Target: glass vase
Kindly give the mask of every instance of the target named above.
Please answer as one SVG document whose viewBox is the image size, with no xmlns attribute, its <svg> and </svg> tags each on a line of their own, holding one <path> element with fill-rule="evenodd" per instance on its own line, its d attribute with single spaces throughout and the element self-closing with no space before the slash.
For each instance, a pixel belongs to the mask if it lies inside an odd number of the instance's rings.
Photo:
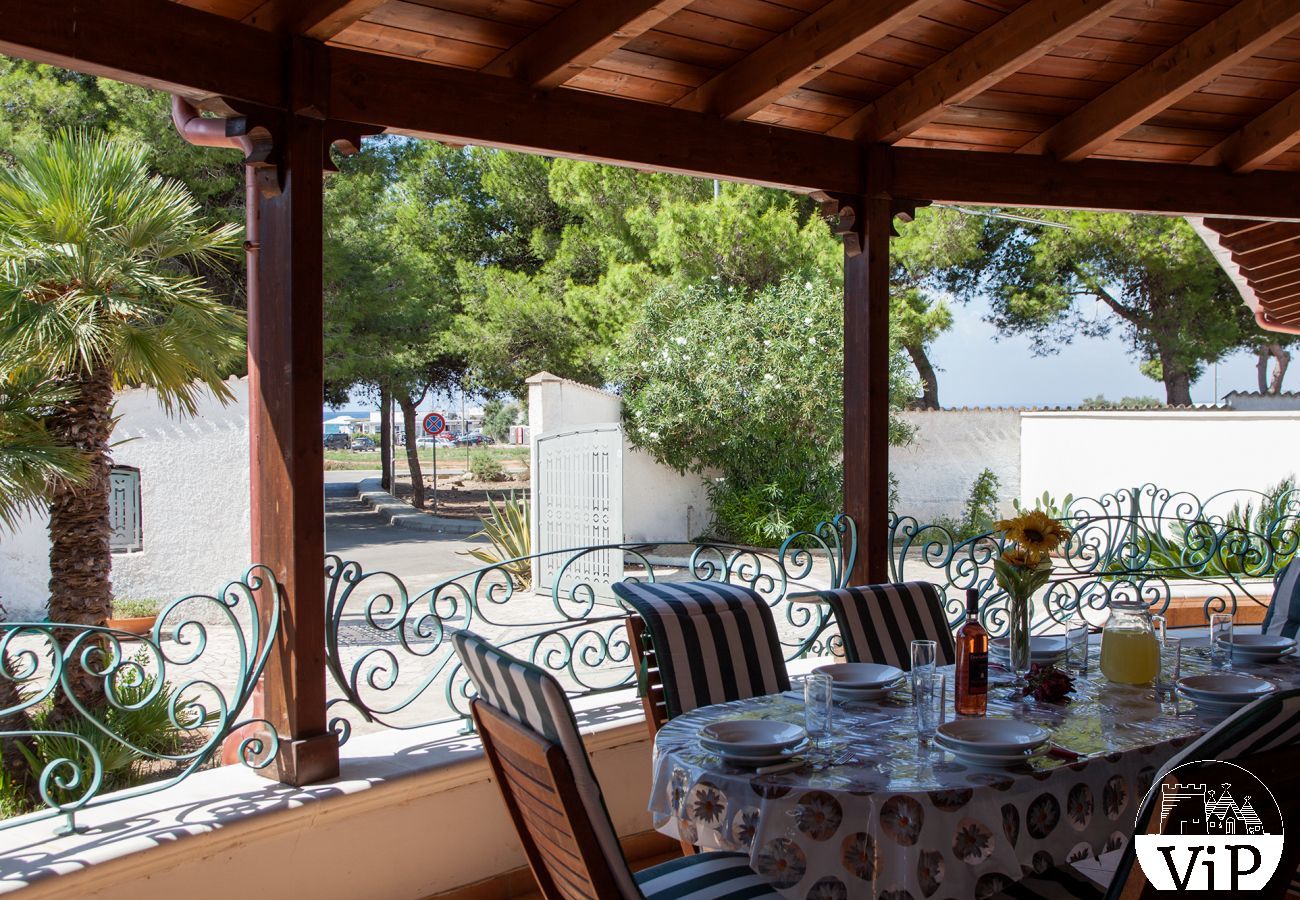
<svg viewBox="0 0 1300 900">
<path fill-rule="evenodd" d="M 1013 592 L 1008 595 L 1009 638 L 1009 664 L 1015 679 L 1015 695 L 1021 695 L 1026 684 L 1031 662 L 1030 637 L 1030 596 Z"/>
</svg>

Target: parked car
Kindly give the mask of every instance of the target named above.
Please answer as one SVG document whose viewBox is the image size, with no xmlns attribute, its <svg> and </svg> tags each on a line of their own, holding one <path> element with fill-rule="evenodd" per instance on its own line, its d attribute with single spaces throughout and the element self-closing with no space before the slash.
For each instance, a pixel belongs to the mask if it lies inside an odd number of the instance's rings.
<svg viewBox="0 0 1300 900">
<path fill-rule="evenodd" d="M 324 435 L 324 448 L 328 450 L 348 450 L 351 446 L 351 439 L 349 435 L 345 433 L 334 433 Z"/>
<path fill-rule="evenodd" d="M 431 449 L 438 445 L 437 439 L 433 437 L 425 435 L 426 436 L 421 436 L 416 439 L 416 447 L 420 449 Z"/>
<path fill-rule="evenodd" d="M 492 437 L 485 435 L 480 432 L 466 434 L 456 441 L 457 446 L 473 446 L 489 445 L 497 443 Z"/>
<path fill-rule="evenodd" d="M 358 436 L 352 440 L 350 449 L 354 451 L 373 451 L 376 445 L 374 440 L 367 436 Z"/>
</svg>

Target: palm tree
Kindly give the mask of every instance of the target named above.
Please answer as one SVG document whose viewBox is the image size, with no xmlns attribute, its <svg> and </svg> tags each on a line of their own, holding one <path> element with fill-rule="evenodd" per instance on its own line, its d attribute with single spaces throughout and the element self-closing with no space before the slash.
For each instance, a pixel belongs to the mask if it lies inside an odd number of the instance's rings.
<svg viewBox="0 0 1300 900">
<path fill-rule="evenodd" d="M 168 411 L 192 413 L 204 387 L 223 400 L 231 396 L 221 376 L 243 351 L 245 331 L 241 314 L 221 304 L 192 269 L 236 249 L 239 230 L 233 226 L 211 227 L 203 221 L 199 206 L 182 185 L 149 174 L 143 148 L 69 131 L 17 155 L 13 168 L 0 172 L 0 355 L 46 372 L 66 395 L 47 418 L 49 431 L 59 443 L 83 453 L 89 471 L 83 482 L 55 481 L 48 491 L 51 575 L 49 609 L 51 621 L 102 626 L 111 611 L 109 527 L 109 443 L 115 392 L 125 384 L 153 388 Z M 104 702 L 102 679 L 70 661 L 68 677 L 76 699 L 88 707 Z M 71 716 L 75 711 L 67 697 L 60 697 L 56 712 Z"/>
</svg>

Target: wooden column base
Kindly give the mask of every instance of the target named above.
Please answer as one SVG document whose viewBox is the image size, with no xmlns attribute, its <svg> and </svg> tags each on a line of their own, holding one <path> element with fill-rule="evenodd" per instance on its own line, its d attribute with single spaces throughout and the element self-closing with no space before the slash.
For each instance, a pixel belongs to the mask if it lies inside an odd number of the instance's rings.
<svg viewBox="0 0 1300 900">
<path fill-rule="evenodd" d="M 258 771 L 269 779 L 295 786 L 309 785 L 336 778 L 339 774 L 338 738 L 333 732 L 314 737 L 302 739 L 282 739 L 276 759 L 271 765 Z"/>
</svg>

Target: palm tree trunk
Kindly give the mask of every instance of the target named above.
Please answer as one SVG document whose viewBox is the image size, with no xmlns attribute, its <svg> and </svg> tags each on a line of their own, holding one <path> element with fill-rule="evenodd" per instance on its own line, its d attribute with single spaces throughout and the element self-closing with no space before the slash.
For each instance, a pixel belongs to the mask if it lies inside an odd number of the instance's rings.
<svg viewBox="0 0 1300 900">
<path fill-rule="evenodd" d="M 110 369 L 100 362 L 89 372 L 65 376 L 77 393 L 49 419 L 50 431 L 56 439 L 85 453 L 91 472 L 84 485 L 56 484 L 51 491 L 49 507 L 50 560 L 49 611 L 51 622 L 98 626 L 106 624 L 112 604 L 109 505 L 110 460 L 108 444 L 112 429 L 113 382 Z M 104 681 L 81 666 L 77 658 L 66 659 L 66 673 L 72 693 L 84 707 L 97 708 L 105 705 Z M 61 692 L 55 695 L 55 718 L 69 721 L 79 716 L 69 699 Z M 70 630 L 58 638 L 65 643 L 77 634 Z"/>
</svg>

